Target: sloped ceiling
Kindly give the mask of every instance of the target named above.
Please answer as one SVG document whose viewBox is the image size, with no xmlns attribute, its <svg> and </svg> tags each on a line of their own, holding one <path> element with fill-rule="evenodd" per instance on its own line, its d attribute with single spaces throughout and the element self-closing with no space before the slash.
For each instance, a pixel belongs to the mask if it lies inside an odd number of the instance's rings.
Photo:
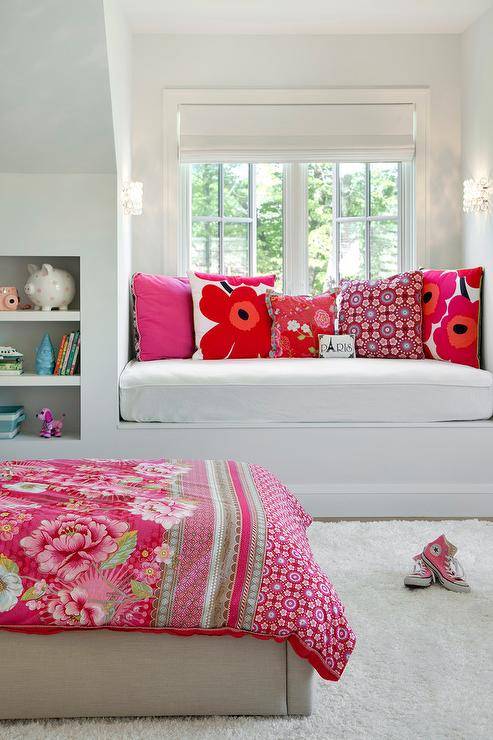
<svg viewBox="0 0 493 740">
<path fill-rule="evenodd" d="M 114 173 L 116 168 L 104 17 L 102 0 L 0 0 L 0 172 L 33 173 Z"/>
</svg>

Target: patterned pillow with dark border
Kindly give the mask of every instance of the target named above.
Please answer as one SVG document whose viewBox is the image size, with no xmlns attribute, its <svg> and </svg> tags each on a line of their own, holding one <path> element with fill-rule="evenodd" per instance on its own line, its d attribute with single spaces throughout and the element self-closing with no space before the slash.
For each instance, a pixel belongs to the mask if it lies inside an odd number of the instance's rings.
<svg viewBox="0 0 493 740">
<path fill-rule="evenodd" d="M 432 359 L 452 362 L 480 368 L 480 335 L 481 289 L 483 274 L 483 267 L 466 269 L 450 270 L 423 270 L 423 338 L 425 357 Z"/>
<path fill-rule="evenodd" d="M 414 271 L 376 280 L 354 280 L 342 282 L 339 309 L 339 333 L 354 335 L 356 353 L 359 357 L 399 359 L 420 359 L 424 357 L 422 339 L 422 295 L 423 277 L 421 271 Z"/>
</svg>

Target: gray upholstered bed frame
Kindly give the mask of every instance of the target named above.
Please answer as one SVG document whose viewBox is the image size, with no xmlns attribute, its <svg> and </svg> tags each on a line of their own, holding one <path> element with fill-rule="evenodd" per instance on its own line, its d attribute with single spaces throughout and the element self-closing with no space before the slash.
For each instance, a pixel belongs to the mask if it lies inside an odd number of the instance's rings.
<svg viewBox="0 0 493 740">
<path fill-rule="evenodd" d="M 288 644 L 260 640 L 247 636 L 241 638 L 206 636 L 181 637 L 163 634 L 103 631 L 75 632 L 50 635 L 31 635 L 0 631 L 0 719 L 67 717 L 195 715 L 308 715 L 311 711 L 311 688 L 313 669 L 296 655 Z"/>
</svg>

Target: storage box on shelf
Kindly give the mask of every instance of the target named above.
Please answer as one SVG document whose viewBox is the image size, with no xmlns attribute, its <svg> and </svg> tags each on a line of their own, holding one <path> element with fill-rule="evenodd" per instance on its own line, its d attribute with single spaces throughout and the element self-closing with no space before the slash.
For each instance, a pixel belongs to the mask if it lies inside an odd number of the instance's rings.
<svg viewBox="0 0 493 740">
<path fill-rule="evenodd" d="M 35 370 L 35 354 L 44 334 L 48 333 L 56 353 L 64 336 L 80 332 L 81 322 L 80 299 L 80 258 L 76 256 L 52 256 L 48 255 L 10 256 L 1 255 L 0 260 L 1 285 L 16 286 L 19 298 L 19 305 L 33 304 L 33 300 L 24 290 L 25 285 L 34 272 L 32 266 L 28 271 L 28 265 L 38 265 L 47 264 L 68 272 L 74 277 L 75 294 L 67 310 L 36 310 L 32 309 L 0 310 L 0 345 L 11 345 L 23 356 L 23 373 L 0 373 L 0 404 L 7 406 L 23 406 L 25 417 L 21 433 L 15 435 L 16 444 L 25 439 L 38 439 L 40 424 L 36 415 L 42 407 L 51 407 L 57 417 L 66 413 L 62 441 L 80 439 L 80 362 L 73 374 L 60 374 L 38 375 Z M 57 444 L 54 440 L 43 440 L 46 445 Z M 57 278 L 58 270 L 54 269 L 53 279 Z"/>
<path fill-rule="evenodd" d="M 25 418 L 24 407 L 21 405 L 11 405 L 9 406 L 0 406 L 0 439 L 11 439 L 19 433 L 21 425 Z"/>
</svg>

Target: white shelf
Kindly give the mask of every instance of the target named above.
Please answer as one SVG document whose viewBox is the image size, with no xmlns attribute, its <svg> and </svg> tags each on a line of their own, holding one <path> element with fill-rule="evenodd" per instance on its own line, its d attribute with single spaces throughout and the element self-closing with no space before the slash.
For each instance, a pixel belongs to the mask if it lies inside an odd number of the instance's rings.
<svg viewBox="0 0 493 740">
<path fill-rule="evenodd" d="M 58 438 L 53 437 L 48 439 L 40 437 L 39 433 L 31 432 L 24 432 L 21 430 L 17 435 L 10 440 L 2 440 L 2 442 L 9 443 L 7 442 L 18 443 L 26 443 L 39 442 L 48 446 L 55 443 L 57 444 L 61 442 L 76 442 L 80 441 L 80 436 L 70 432 L 64 433 L 62 430 L 62 437 Z"/>
<path fill-rule="evenodd" d="M 50 311 L 18 310 L 16 311 L 0 311 L 0 322 L 80 322 L 80 311 Z"/>
<path fill-rule="evenodd" d="M 23 373 L 22 375 L 12 376 L 0 376 L 0 387 L 13 386 L 80 386 L 80 375 L 65 376 L 53 375 L 38 375 L 34 373 Z"/>
</svg>

